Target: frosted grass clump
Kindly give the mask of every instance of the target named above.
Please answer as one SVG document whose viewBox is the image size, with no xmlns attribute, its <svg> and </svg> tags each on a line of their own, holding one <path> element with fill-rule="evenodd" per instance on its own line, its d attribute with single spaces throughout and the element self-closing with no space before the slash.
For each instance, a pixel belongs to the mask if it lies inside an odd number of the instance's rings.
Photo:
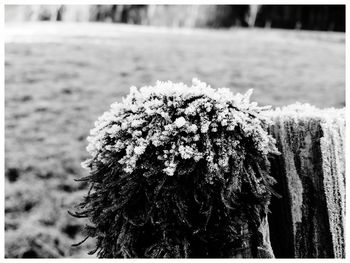
<svg viewBox="0 0 350 263">
<path fill-rule="evenodd" d="M 261 113 L 270 107 L 258 107 L 255 102 L 249 102 L 252 90 L 244 94 L 234 94 L 227 88 L 214 89 L 197 79 L 193 79 L 191 87 L 182 83 L 162 82 L 158 81 L 154 87 L 150 86 L 141 88 L 131 87 L 129 95 L 122 99 L 122 102 L 113 103 L 110 110 L 106 112 L 95 122 L 95 126 L 89 133 L 87 150 L 92 158 L 81 164 L 87 169 L 96 163 L 106 164 L 116 160 L 123 168 L 124 172 L 131 173 L 136 169 L 141 158 L 148 154 L 147 150 L 155 151 L 158 160 L 164 163 L 163 172 L 169 176 L 176 174 L 180 161 L 191 159 L 197 162 L 204 159 L 212 176 L 229 169 L 229 158 L 238 159 L 246 149 L 246 141 L 241 141 L 244 136 L 261 155 L 266 155 L 271 152 L 277 152 L 274 139 L 266 132 L 266 120 Z"/>
<path fill-rule="evenodd" d="M 90 183 L 90 189 L 74 216 L 88 218 L 91 223 L 85 227 L 86 238 L 91 237 L 96 239 L 96 248 L 89 253 L 96 253 L 101 258 L 137 257 L 164 258 L 183 257 L 231 257 L 244 251 L 246 255 L 257 257 L 259 249 L 266 247 L 264 234 L 260 230 L 267 215 L 269 202 L 275 181 L 269 174 L 269 158 L 271 153 L 277 152 L 274 139 L 267 133 L 267 120 L 262 113 L 269 107 L 258 107 L 256 103 L 249 102 L 251 90 L 244 94 L 233 94 L 227 89 L 213 89 L 198 80 L 193 80 L 191 87 L 181 83 L 159 82 L 153 87 L 131 88 L 129 95 L 120 102 L 112 104 L 111 109 L 103 114 L 97 121 L 88 138 L 89 144 L 87 148 L 92 157 L 83 164 L 90 169 L 89 175 L 78 180 Z"/>
</svg>

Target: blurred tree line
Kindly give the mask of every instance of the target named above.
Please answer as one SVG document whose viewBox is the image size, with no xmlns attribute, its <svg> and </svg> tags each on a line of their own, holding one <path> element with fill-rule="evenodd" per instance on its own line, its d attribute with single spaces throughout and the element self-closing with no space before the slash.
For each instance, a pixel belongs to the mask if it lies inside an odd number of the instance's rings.
<svg viewBox="0 0 350 263">
<path fill-rule="evenodd" d="M 194 27 L 227 28 L 236 26 L 247 27 L 269 27 L 274 28 L 297 29 L 335 31 L 345 32 L 345 5 L 24 5 L 20 6 L 12 5 L 5 5 L 5 21 L 43 21 L 47 20 L 54 21 L 96 21 L 147 25 L 176 27 Z"/>
</svg>

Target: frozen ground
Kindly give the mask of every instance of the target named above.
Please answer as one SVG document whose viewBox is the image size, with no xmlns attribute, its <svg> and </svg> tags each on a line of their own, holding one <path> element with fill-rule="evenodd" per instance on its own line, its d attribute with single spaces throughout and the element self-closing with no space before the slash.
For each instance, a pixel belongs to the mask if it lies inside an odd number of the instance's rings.
<svg viewBox="0 0 350 263">
<path fill-rule="evenodd" d="M 130 86 L 152 85 L 157 80 L 169 80 L 189 83 L 194 76 L 216 87 L 226 86 L 237 92 L 243 92 L 250 88 L 255 88 L 252 99 L 264 105 L 269 104 L 275 106 L 287 105 L 297 101 L 310 103 L 322 107 L 345 107 L 345 34 L 335 33 L 305 32 L 298 31 L 233 29 L 228 31 L 161 29 L 105 24 L 66 24 L 37 23 L 24 25 L 16 24 L 6 25 L 5 66 L 5 167 L 6 174 L 5 189 L 6 198 L 5 203 L 6 257 L 36 256 L 40 257 L 85 256 L 86 246 L 83 250 L 71 248 L 70 244 L 78 241 L 83 237 L 80 233 L 81 221 L 70 218 L 66 211 L 88 190 L 72 180 L 87 174 L 78 164 L 88 156 L 85 152 L 85 139 L 98 116 L 108 109 L 110 104 L 128 92 Z"/>
</svg>

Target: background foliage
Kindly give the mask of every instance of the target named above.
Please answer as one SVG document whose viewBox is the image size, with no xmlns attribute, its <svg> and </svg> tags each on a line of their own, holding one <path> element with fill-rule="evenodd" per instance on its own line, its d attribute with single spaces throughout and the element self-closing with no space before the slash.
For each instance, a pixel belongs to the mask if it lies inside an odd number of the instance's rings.
<svg viewBox="0 0 350 263">
<path fill-rule="evenodd" d="M 225 28 L 237 26 L 244 27 L 269 27 L 274 28 L 297 29 L 335 31 L 345 32 L 345 5 L 195 5 L 90 5 L 73 6 L 65 5 L 28 5 L 26 6 L 6 6 L 6 21 L 44 21 L 48 20 L 55 21 L 92 21 L 135 24 L 177 27 L 196 27 Z"/>
</svg>

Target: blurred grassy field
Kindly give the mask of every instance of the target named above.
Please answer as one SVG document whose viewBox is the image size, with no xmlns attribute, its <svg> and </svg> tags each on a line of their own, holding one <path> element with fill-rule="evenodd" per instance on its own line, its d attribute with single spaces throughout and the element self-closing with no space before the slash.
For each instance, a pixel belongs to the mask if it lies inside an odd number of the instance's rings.
<svg viewBox="0 0 350 263">
<path fill-rule="evenodd" d="M 254 87 L 253 99 L 263 105 L 282 106 L 298 101 L 307 102 L 322 107 L 345 107 L 345 34 L 269 30 L 242 30 L 219 31 L 199 30 L 191 31 L 146 29 L 139 27 L 92 24 L 75 25 L 31 24 L 25 25 L 6 25 L 5 66 L 5 215 L 6 257 L 86 257 L 86 251 L 93 245 L 92 240 L 79 249 L 69 246 L 83 237 L 80 231 L 84 222 L 70 217 L 66 212 L 87 192 L 86 185 L 76 183 L 72 180 L 87 174 L 79 165 L 87 156 L 85 139 L 98 116 L 108 109 L 110 104 L 128 93 L 130 86 L 152 85 L 157 80 L 169 80 L 190 83 L 192 77 L 196 77 L 216 87 L 227 86 L 238 93 Z"/>
</svg>

